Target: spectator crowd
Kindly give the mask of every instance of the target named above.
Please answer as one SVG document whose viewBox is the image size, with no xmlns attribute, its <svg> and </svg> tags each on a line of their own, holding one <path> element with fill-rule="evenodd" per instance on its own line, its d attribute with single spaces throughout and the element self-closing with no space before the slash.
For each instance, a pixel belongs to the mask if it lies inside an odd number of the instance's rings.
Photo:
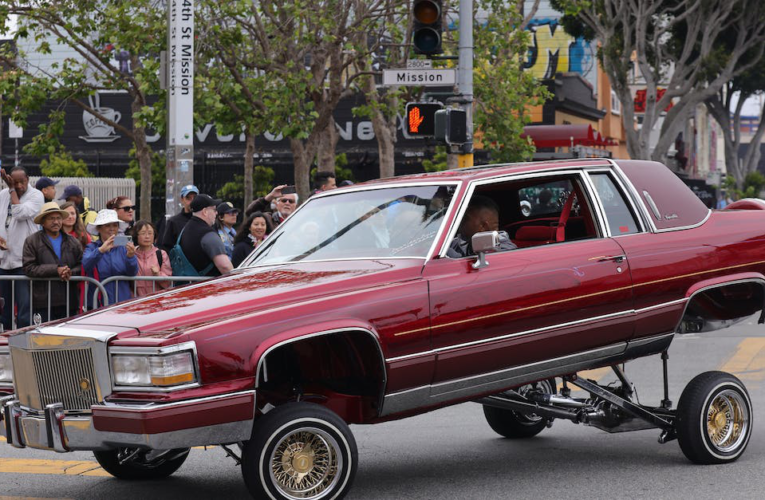
<svg viewBox="0 0 765 500">
<path fill-rule="evenodd" d="M 131 198 L 120 196 L 108 201 L 103 209 L 94 210 L 78 185 L 68 185 L 56 201 L 56 181 L 43 176 L 32 186 L 25 168 L 17 167 L 7 172 L 1 168 L 2 188 L 0 194 L 0 233 L 0 276 L 27 277 L 0 279 L 2 329 L 21 328 L 34 323 L 64 318 L 106 304 L 105 298 L 82 280 L 72 284 L 71 277 L 83 276 L 102 282 L 114 276 L 139 279 L 110 281 L 104 285 L 108 305 L 173 286 L 172 276 L 212 277 L 227 273 L 244 261 L 250 253 L 265 241 L 274 229 L 293 213 L 299 202 L 294 186 L 278 185 L 265 196 L 255 200 L 242 211 L 233 204 L 202 193 L 195 185 L 186 185 L 180 192 L 180 212 L 154 223 L 148 220 L 135 220 L 136 206 Z M 336 188 L 334 174 L 321 172 L 315 176 L 315 192 Z"/>
</svg>

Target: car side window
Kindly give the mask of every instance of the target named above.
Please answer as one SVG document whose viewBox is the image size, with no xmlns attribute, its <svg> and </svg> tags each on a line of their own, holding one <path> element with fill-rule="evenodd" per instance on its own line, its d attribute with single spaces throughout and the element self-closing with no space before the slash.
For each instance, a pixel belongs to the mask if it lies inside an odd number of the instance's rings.
<svg viewBox="0 0 765 500">
<path fill-rule="evenodd" d="M 601 203 L 605 211 L 608 226 L 612 236 L 617 236 L 638 233 L 640 230 L 635 215 L 629 206 L 623 194 L 618 188 L 609 174 L 605 173 L 594 173 L 590 175 Z"/>
<path fill-rule="evenodd" d="M 485 205 L 487 197 L 498 212 L 498 224 L 495 229 L 507 233 L 504 237 L 508 238 L 513 248 L 523 248 L 599 237 L 592 207 L 579 176 L 570 174 L 558 176 L 549 176 L 541 178 L 527 178 L 478 186 L 468 204 L 469 208 L 477 199 Z M 467 252 L 461 255 L 473 255 L 468 245 L 469 237 L 472 233 L 467 215 L 462 217 L 453 246 L 461 242 L 463 246 L 467 246 Z M 454 252 L 446 256 L 455 257 Z"/>
</svg>

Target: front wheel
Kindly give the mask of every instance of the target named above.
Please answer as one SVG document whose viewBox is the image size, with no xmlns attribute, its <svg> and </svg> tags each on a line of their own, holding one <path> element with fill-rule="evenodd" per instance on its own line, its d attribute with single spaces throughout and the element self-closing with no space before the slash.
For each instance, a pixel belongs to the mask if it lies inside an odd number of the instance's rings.
<svg viewBox="0 0 765 500">
<path fill-rule="evenodd" d="M 534 414 L 525 414 L 506 409 L 483 405 L 483 411 L 488 424 L 497 434 L 510 439 L 520 439 L 534 437 L 547 427 L 551 419 Z M 554 378 L 523 386 L 516 390 L 522 397 L 533 391 L 537 391 L 546 394 L 555 394 L 557 388 Z"/>
<path fill-rule="evenodd" d="M 685 388 L 678 403 L 676 423 L 676 432 L 681 449 L 688 459 L 698 464 L 721 464 L 735 461 L 744 451 L 751 436 L 752 424 L 752 406 L 747 390 L 738 378 L 725 372 L 711 371 L 696 376 Z"/>
<path fill-rule="evenodd" d="M 172 450 L 154 459 L 147 458 L 147 451 L 128 448 L 120 448 L 115 450 L 95 451 L 94 456 L 103 469 L 116 478 L 127 480 L 146 480 L 166 478 L 178 470 L 188 457 L 189 448 Z"/>
<path fill-rule="evenodd" d="M 285 404 L 270 411 L 256 421 L 251 439 L 244 446 L 242 458 L 242 472 L 245 483 L 251 495 L 256 499 L 267 498 L 282 500 L 307 499 L 338 499 L 343 497 L 350 488 L 357 469 L 357 448 L 355 440 L 346 423 L 332 411 L 312 403 L 299 402 Z"/>
</svg>

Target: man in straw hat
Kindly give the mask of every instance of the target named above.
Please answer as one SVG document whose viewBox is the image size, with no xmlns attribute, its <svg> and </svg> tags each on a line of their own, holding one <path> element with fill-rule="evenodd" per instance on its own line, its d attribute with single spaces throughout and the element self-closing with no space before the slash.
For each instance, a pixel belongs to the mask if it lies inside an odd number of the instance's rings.
<svg viewBox="0 0 765 500">
<path fill-rule="evenodd" d="M 62 231 L 63 221 L 69 214 L 65 210 L 61 210 L 56 202 L 50 202 L 43 205 L 39 214 L 35 217 L 34 222 L 42 226 L 42 230 L 30 235 L 23 244 L 23 266 L 25 274 L 32 278 L 59 278 L 50 282 L 34 282 L 33 287 L 32 308 L 36 317 L 39 313 L 41 321 L 49 321 L 63 318 L 76 314 L 79 304 L 78 286 L 67 283 L 71 277 L 80 273 L 83 250 L 78 240 Z"/>
</svg>

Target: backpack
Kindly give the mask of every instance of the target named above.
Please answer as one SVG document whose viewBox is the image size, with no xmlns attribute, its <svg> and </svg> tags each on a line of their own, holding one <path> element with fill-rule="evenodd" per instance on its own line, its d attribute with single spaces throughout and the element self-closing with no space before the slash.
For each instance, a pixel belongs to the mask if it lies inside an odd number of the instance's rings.
<svg viewBox="0 0 765 500">
<path fill-rule="evenodd" d="M 200 272 L 193 266 L 185 255 L 180 244 L 182 235 L 185 230 L 185 227 L 181 232 L 176 242 L 169 255 L 170 261 L 174 276 L 205 276 L 212 268 L 214 264 L 212 262 Z"/>
</svg>

